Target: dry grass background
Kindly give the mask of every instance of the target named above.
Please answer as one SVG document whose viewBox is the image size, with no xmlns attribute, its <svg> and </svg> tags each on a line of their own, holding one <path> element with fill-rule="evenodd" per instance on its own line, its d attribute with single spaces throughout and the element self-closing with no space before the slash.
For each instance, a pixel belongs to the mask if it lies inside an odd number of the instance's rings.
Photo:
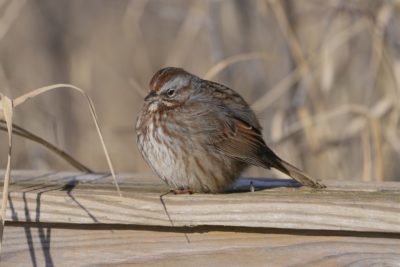
<svg viewBox="0 0 400 267">
<path fill-rule="evenodd" d="M 84 89 L 92 98 L 98 112 L 100 124 L 117 172 L 145 172 L 149 170 L 140 156 L 135 141 L 134 124 L 150 79 L 155 71 L 164 66 L 180 66 L 200 76 L 216 80 L 237 90 L 255 108 L 264 128 L 264 136 L 268 144 L 283 157 L 319 179 L 400 180 L 400 136 L 399 126 L 400 104 L 400 1 L 357 0 L 287 0 L 283 1 L 253 0 L 209 0 L 205 1 L 163 0 L 56 0 L 0 0 L 0 91 L 13 98 L 38 87 L 56 83 L 70 83 Z M 60 147 L 94 170 L 107 171 L 107 164 L 86 104 L 76 93 L 68 90 L 59 90 L 32 100 L 15 112 L 14 119 L 17 124 Z M 17 136 L 14 140 L 13 168 L 63 170 L 72 168 L 42 147 Z M 7 155 L 7 133 L 1 133 L 1 166 L 5 166 Z M 246 175 L 259 176 L 278 175 L 259 168 L 251 168 Z"/>
</svg>

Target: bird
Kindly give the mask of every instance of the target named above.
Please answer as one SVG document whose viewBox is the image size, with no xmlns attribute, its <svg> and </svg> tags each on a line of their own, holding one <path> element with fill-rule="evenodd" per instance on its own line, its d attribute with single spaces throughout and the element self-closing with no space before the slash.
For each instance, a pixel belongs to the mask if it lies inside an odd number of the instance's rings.
<svg viewBox="0 0 400 267">
<path fill-rule="evenodd" d="M 321 189 L 327 187 L 310 177 L 301 170 L 281 158 L 268 147 L 262 136 L 262 128 L 254 112 L 246 101 L 235 90 L 216 82 L 203 79 L 181 68 L 173 67 L 167 67 L 156 71 L 149 84 L 149 92 L 144 99 L 144 103 L 137 118 L 136 125 L 137 145 L 144 159 L 151 168 L 170 188 L 175 193 L 224 193 L 230 185 L 239 178 L 242 172 L 252 165 L 268 169 L 274 168 L 289 176 L 303 185 L 313 188 Z"/>
</svg>

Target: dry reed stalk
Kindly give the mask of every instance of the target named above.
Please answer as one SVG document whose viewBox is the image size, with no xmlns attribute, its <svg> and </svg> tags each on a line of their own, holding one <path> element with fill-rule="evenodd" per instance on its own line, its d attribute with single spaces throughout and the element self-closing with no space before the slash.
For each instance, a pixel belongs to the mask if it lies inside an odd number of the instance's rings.
<svg viewBox="0 0 400 267">
<path fill-rule="evenodd" d="M 385 46 L 385 33 L 389 22 L 393 15 L 393 5 L 386 3 L 381 6 L 377 12 L 376 20 L 374 22 L 371 35 L 372 41 L 372 52 L 368 72 L 365 76 L 370 81 L 365 89 L 367 94 L 370 95 L 373 89 L 375 89 L 379 79 L 379 72 L 384 69 L 393 79 L 396 88 L 397 87 L 396 78 L 390 65 Z M 371 114 L 369 123 L 371 130 L 371 139 L 374 145 L 373 153 L 374 171 L 374 178 L 381 182 L 384 178 L 384 157 L 382 149 L 382 139 L 383 139 L 381 127 L 380 118 Z M 399 102 L 398 97 L 393 97 L 393 101 Z M 398 115 L 398 108 L 395 108 Z M 386 96 L 390 98 L 390 95 Z M 394 105 L 395 107 L 399 105 Z"/>
<path fill-rule="evenodd" d="M 0 119 L 5 119 L 8 132 L 8 141 L 9 145 L 7 165 L 4 178 L 2 201 L 0 214 L 1 218 L 0 233 L 0 251 L 1 253 L 1 248 L 3 236 L 5 221 L 7 207 L 8 189 L 10 181 L 11 167 L 12 136 L 12 129 L 13 123 L 12 121 L 13 109 L 30 99 L 52 90 L 66 87 L 74 90 L 80 93 L 86 100 L 98 134 L 112 177 L 118 193 L 121 197 L 121 192 L 116 178 L 114 169 L 100 129 L 96 112 L 92 101 L 88 95 L 81 89 L 75 86 L 67 84 L 54 84 L 56 85 L 47 86 L 36 89 L 30 92 L 18 97 L 13 100 L 0 93 L 1 100 L 0 104 Z"/>
<path fill-rule="evenodd" d="M 309 75 L 310 71 L 309 65 L 304 55 L 303 51 L 294 31 L 291 25 L 287 16 L 286 15 L 283 7 L 281 1 L 272 0 L 267 3 L 269 3 L 274 14 L 276 18 L 280 29 L 282 33 L 285 37 L 291 53 L 294 58 L 296 63 L 299 68 L 302 76 Z"/>
<path fill-rule="evenodd" d="M 372 180 L 371 179 L 371 174 L 372 164 L 371 155 L 372 151 L 370 141 L 370 133 L 368 129 L 365 129 L 365 130 L 361 132 L 362 148 L 363 162 L 362 167 L 363 165 L 363 170 L 361 180 L 368 181 Z"/>
<path fill-rule="evenodd" d="M 321 74 L 320 83 L 321 91 L 326 94 L 327 94 L 331 91 L 333 83 L 334 77 L 334 61 L 332 56 L 327 53 L 327 46 L 329 46 L 328 42 L 321 50 Z"/>
<path fill-rule="evenodd" d="M 305 56 L 302 48 L 293 28 L 293 25 L 291 25 L 282 5 L 281 1 L 276 1 L 274 0 L 269 2 L 272 10 L 277 20 L 282 33 L 285 37 L 291 53 L 296 63 L 296 65 L 299 69 L 301 78 L 310 81 L 310 87 L 307 92 L 314 105 L 318 111 L 324 110 L 320 103 L 318 93 L 319 90 L 313 73 L 311 70 L 311 62 L 308 61 Z"/>
<path fill-rule="evenodd" d="M 390 4 L 384 4 L 379 10 L 375 24 L 373 25 L 372 36 L 372 53 L 369 65 L 369 72 L 366 76 L 370 81 L 370 86 L 368 87 L 368 91 L 371 91 L 375 86 L 378 79 L 378 75 L 382 62 L 383 58 L 384 44 L 384 33 L 389 21 L 392 16 L 392 9 Z"/>
<path fill-rule="evenodd" d="M 315 75 L 311 70 L 312 61 L 306 59 L 302 48 L 293 28 L 288 18 L 280 1 L 271 1 L 270 4 L 277 20 L 282 33 L 285 35 L 291 53 L 300 71 L 301 79 L 309 81 L 309 87 L 307 91 L 316 113 L 323 114 L 325 109 L 322 101 L 320 101 L 321 97 L 320 90 L 318 87 Z M 313 152 L 319 149 L 321 141 L 318 139 L 320 135 L 325 136 L 329 134 L 332 130 L 329 124 L 323 121 L 318 129 L 319 133 L 314 132 L 315 128 L 303 125 L 306 135 L 306 139 Z M 307 114 L 304 109 L 298 109 L 297 112 L 301 123 L 306 123 Z M 327 157 L 332 161 L 334 161 L 334 150 L 327 150 Z M 320 59 L 322 64 L 327 62 L 326 58 L 329 57 L 326 49 L 321 49 L 321 51 L 325 51 L 325 58 Z M 319 55 L 317 54 L 313 56 Z"/>
<path fill-rule="evenodd" d="M 397 154 L 400 154 L 400 138 L 397 133 L 398 133 L 400 118 L 400 61 L 390 60 L 385 49 L 383 52 L 383 68 L 389 73 L 390 73 L 393 80 L 394 86 L 393 85 L 392 95 L 390 99 L 393 101 L 393 113 L 392 111 L 389 118 L 389 122 L 383 130 L 383 136 L 384 138 Z"/>
<path fill-rule="evenodd" d="M 395 128 L 388 128 L 385 132 L 385 138 L 397 153 L 400 154 L 400 138 L 396 135 L 397 129 Z"/>
<path fill-rule="evenodd" d="M 321 50 L 325 51 L 325 55 L 330 54 L 338 48 L 342 44 L 346 43 L 349 39 L 362 30 L 366 26 L 366 22 L 358 22 L 353 25 L 349 28 L 337 35 L 337 37 L 333 41 L 329 41 L 329 46 L 327 47 L 322 46 Z M 260 110 L 264 108 L 273 102 L 271 97 L 267 97 L 268 91 L 264 96 L 253 104 L 253 108 L 255 107 L 256 110 Z M 291 85 L 289 81 L 293 81 L 297 80 L 292 77 L 299 79 L 301 78 L 304 72 L 300 69 L 296 69 L 295 71 L 288 75 L 290 79 L 288 79 L 285 81 L 288 86 L 283 89 L 288 90 Z M 302 129 L 307 129 L 307 125 L 310 123 L 303 120 L 299 121 L 304 124 L 299 127 Z M 314 62 L 315 55 L 312 55 L 310 62 Z M 293 50 L 298 51 L 295 44 Z M 263 103 L 266 99 L 270 100 L 266 103 Z M 359 129 L 357 130 L 362 129 L 362 127 L 355 127 Z M 368 166 L 364 167 L 368 169 Z"/>
<path fill-rule="evenodd" d="M 393 90 L 391 91 L 391 95 L 387 96 L 393 101 L 393 107 L 396 112 L 393 112 L 393 117 L 396 125 L 400 118 L 400 60 L 395 60 L 392 56 L 388 55 L 388 53 L 387 49 L 382 49 L 382 59 L 383 57 L 382 64 L 383 70 L 387 73 L 388 73 L 392 80 L 393 84 Z M 374 48 L 376 48 L 375 45 Z"/>
<path fill-rule="evenodd" d="M 320 85 L 321 91 L 325 94 L 331 93 L 332 86 L 334 83 L 335 61 L 333 57 L 328 53 L 327 53 L 330 42 L 326 42 L 326 37 L 330 36 L 330 32 L 332 27 L 332 25 L 337 21 L 335 20 L 339 15 L 336 8 L 331 8 L 331 10 L 326 19 L 323 26 L 322 30 L 325 34 L 322 36 L 321 47 L 321 54 L 320 52 L 321 60 L 321 64 Z M 336 0 L 334 4 L 335 7 L 339 7 L 344 0 Z"/>
<path fill-rule="evenodd" d="M 75 86 L 67 84 L 54 84 L 56 85 L 47 86 L 36 89 L 13 100 L 14 108 L 28 100 L 35 97 L 39 95 L 55 89 L 64 88 L 62 87 L 70 88 L 80 93 L 85 99 L 87 103 L 96 128 L 107 162 L 109 168 L 113 178 L 114 184 L 116 187 L 118 194 L 121 195 L 120 189 L 116 178 L 114 168 L 112 163 L 106 146 L 104 140 L 99 124 L 97 114 L 95 110 L 94 105 L 90 97 L 81 89 Z"/>
<path fill-rule="evenodd" d="M 205 17 L 206 11 L 205 1 L 194 1 L 189 10 L 175 38 L 175 40 L 172 46 L 174 49 L 171 50 L 165 62 L 165 65 L 176 66 L 181 66 L 185 58 L 189 53 L 191 51 L 193 42 L 194 42 L 195 38 L 200 31 L 205 20 L 206 16 Z"/>
<path fill-rule="evenodd" d="M 12 127 L 13 105 L 13 101 L 1 93 L 0 94 L 0 118 L 5 120 L 8 131 L 8 152 L 6 169 L 4 177 L 3 192 L 0 213 L 0 217 L 1 222 L 0 229 L 0 252 L 1 254 L 4 229 L 5 225 L 5 221 L 7 206 L 8 193 L 8 189 L 10 181 L 11 171 L 11 163 L 12 141 Z"/>
<path fill-rule="evenodd" d="M 153 72 L 153 69 L 150 63 L 151 61 L 149 57 L 150 54 L 149 49 L 144 42 L 136 42 L 133 40 L 144 40 L 145 38 L 142 31 L 140 27 L 140 22 L 145 12 L 148 0 L 135 0 L 129 2 L 126 8 L 122 24 L 125 33 L 125 37 L 131 42 L 135 44 L 134 48 L 135 50 L 134 54 L 140 58 L 135 58 L 135 61 L 140 61 L 140 74 L 149 73 Z"/>
<path fill-rule="evenodd" d="M 384 164 L 382 148 L 382 138 L 381 127 L 380 123 L 379 118 L 371 118 L 371 132 L 372 138 L 374 145 L 374 152 L 375 152 L 374 156 L 375 170 L 374 175 L 375 179 L 379 181 L 383 181 L 384 179 Z"/>
<path fill-rule="evenodd" d="M 374 88 L 375 88 L 378 81 L 378 74 L 385 60 L 383 56 L 385 48 L 384 47 L 384 32 L 392 15 L 392 9 L 389 4 L 385 4 L 379 9 L 376 21 L 373 26 L 372 37 L 372 53 L 367 75 L 365 76 L 370 81 L 367 86 L 366 92 L 369 96 Z M 374 173 L 374 180 L 383 181 L 384 177 L 384 163 L 382 148 L 382 133 L 379 118 L 370 116 L 369 122 L 371 135 L 370 138 L 375 147 L 372 151 L 370 143 L 368 147 L 368 153 L 372 153 L 368 158 L 373 157 Z M 366 163 L 371 164 L 370 159 Z M 370 166 L 364 167 L 370 169 Z M 367 180 L 371 180 L 370 176 Z M 363 179 L 366 179 L 365 174 Z M 363 142 L 365 147 L 367 145 Z M 372 175 L 369 172 L 368 175 Z"/>
<path fill-rule="evenodd" d="M 251 60 L 262 60 L 260 59 L 267 60 L 269 56 L 264 53 L 260 52 L 251 52 L 253 53 L 248 53 L 238 54 L 224 59 L 220 61 L 211 67 L 203 76 L 203 78 L 208 80 L 212 79 L 222 71 L 232 65 L 241 62 Z"/>
<path fill-rule="evenodd" d="M 277 140 L 281 140 L 283 135 L 283 131 L 284 125 L 285 114 L 283 111 L 279 110 L 277 110 L 274 114 L 272 118 L 271 125 L 271 131 L 270 136 L 273 143 L 274 141 L 274 144 Z"/>
<path fill-rule="evenodd" d="M 398 62 L 394 61 L 393 64 L 393 68 L 390 68 L 392 67 L 388 66 L 388 68 L 393 71 L 392 72 L 394 79 L 395 86 L 396 92 L 395 90 L 395 95 L 400 96 L 400 60 L 396 61 Z M 387 58 L 389 58 L 386 55 L 385 60 L 386 58 L 385 62 L 388 62 Z M 397 107 L 400 111 L 400 105 L 397 105 Z M 397 101 L 400 102 L 400 97 L 399 98 L 398 96 Z M 387 64 L 389 65 L 389 63 Z"/>
<path fill-rule="evenodd" d="M 306 139 L 312 151 L 317 151 L 319 150 L 321 146 L 320 141 L 313 126 L 312 119 L 309 110 L 304 106 L 300 106 L 297 110 L 300 122 L 302 125 L 302 129 L 304 130 Z"/>
<path fill-rule="evenodd" d="M 0 41 L 4 37 L 13 23 L 19 15 L 26 2 L 26 0 L 12 0 L 14 1 L 10 1 L 8 5 L 5 9 L 5 11 L 0 20 Z M 4 4 L 5 3 L 0 3 L 0 6 Z"/>
<path fill-rule="evenodd" d="M 263 96 L 254 102 L 251 106 L 253 110 L 257 113 L 261 113 L 261 112 L 272 104 L 276 102 L 279 98 L 286 94 L 286 93 L 291 87 L 294 84 L 301 78 L 301 71 L 297 68 L 287 75 L 277 84 L 272 88 L 266 92 Z"/>
<path fill-rule="evenodd" d="M 14 134 L 30 140 L 39 144 L 45 147 L 52 152 L 56 154 L 78 170 L 83 172 L 92 173 L 93 173 L 93 171 L 78 161 L 70 155 L 64 151 L 55 146 L 44 139 L 15 124 L 12 124 L 12 133 Z M 4 124 L 6 126 L 4 126 L 0 124 L 0 130 L 8 132 L 8 129 L 4 120 L 0 120 L 0 123 Z"/>
<path fill-rule="evenodd" d="M 354 114 L 358 116 L 351 121 L 350 121 L 337 138 L 341 139 L 345 139 L 360 133 L 362 141 L 363 169 L 362 180 L 371 181 L 372 157 L 373 153 L 371 141 L 375 149 L 375 156 L 374 158 L 375 174 L 378 180 L 383 180 L 384 176 L 384 170 L 381 134 L 381 127 L 378 120 L 383 116 L 388 113 L 394 103 L 388 98 L 383 98 L 375 104 L 371 111 L 366 107 L 359 105 L 345 105 L 330 112 L 312 117 L 302 123 L 298 122 L 292 125 L 288 132 L 279 140 L 275 140 L 276 144 L 282 142 L 295 133 L 313 125 L 313 127 L 317 127 L 322 121 L 326 122 L 339 116 L 350 114 Z"/>
<path fill-rule="evenodd" d="M 363 118 L 367 114 L 372 114 L 372 116 L 376 118 L 380 118 L 389 112 L 389 110 L 393 107 L 393 103 L 392 99 L 387 98 L 383 98 L 376 103 L 371 109 L 371 111 L 368 111 L 368 108 L 363 106 L 357 105 L 351 105 L 351 104 L 339 106 L 334 109 L 323 114 L 319 114 L 312 117 L 311 120 L 305 123 L 296 122 L 291 125 L 282 137 L 282 138 L 275 141 L 278 143 L 283 142 L 291 136 L 302 130 L 304 126 L 308 127 L 308 123 L 312 123 L 314 127 L 318 127 L 319 124 L 324 121 L 328 121 L 336 118 L 340 116 L 344 116 L 350 114 L 362 115 Z M 358 117 L 346 124 L 346 128 L 342 131 L 341 136 L 352 135 L 359 133 L 360 130 L 364 128 L 365 124 L 365 119 Z"/>
<path fill-rule="evenodd" d="M 254 109 L 256 113 L 260 113 L 278 100 L 282 96 L 297 82 L 302 78 L 302 71 L 298 67 L 284 77 L 286 78 L 283 79 L 256 101 L 252 105 L 253 111 Z M 366 25 L 363 21 L 358 21 L 352 25 L 348 28 L 344 30 L 326 42 L 330 42 L 328 47 L 324 47 L 320 49 L 326 49 L 326 54 L 331 54 L 334 52 L 349 40 L 364 29 Z M 310 62 L 313 62 L 312 67 L 317 68 L 320 57 L 317 57 L 318 53 L 314 53 L 309 59 Z"/>
</svg>

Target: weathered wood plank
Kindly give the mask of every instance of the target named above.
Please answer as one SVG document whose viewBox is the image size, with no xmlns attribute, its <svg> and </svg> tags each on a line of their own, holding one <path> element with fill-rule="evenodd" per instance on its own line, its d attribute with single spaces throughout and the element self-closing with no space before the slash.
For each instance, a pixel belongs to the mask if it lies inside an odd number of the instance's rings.
<svg viewBox="0 0 400 267">
<path fill-rule="evenodd" d="M 400 261 L 400 239 L 373 237 L 338 236 L 285 234 L 230 231 L 212 231 L 183 233 L 170 231 L 149 231 L 133 229 L 71 229 L 63 229 L 38 225 L 39 227 L 20 227 L 10 226 L 6 227 L 1 261 L 2 266 L 127 266 L 135 265 L 146 266 L 287 266 L 336 266 L 397 266 Z"/>
<path fill-rule="evenodd" d="M 396 183 L 383 183 L 378 186 L 360 183 L 352 183 L 344 190 L 345 182 L 340 182 L 340 187 L 328 183 L 329 189 L 317 191 L 304 188 L 292 188 L 297 185 L 290 181 L 277 180 L 267 181 L 254 180 L 255 185 L 263 187 L 273 187 L 279 185 L 293 186 L 260 191 L 243 193 L 226 194 L 162 195 L 168 189 L 156 179 L 150 177 L 145 180 L 135 177 L 123 176 L 121 186 L 123 197 L 117 195 L 106 175 L 83 175 L 60 173 L 34 175 L 30 173 L 14 172 L 14 183 L 10 188 L 10 197 L 8 213 L 8 220 L 17 221 L 60 223 L 84 223 L 88 224 L 99 223 L 176 226 L 220 225 L 231 226 L 259 227 L 360 231 L 389 232 L 400 233 L 400 185 Z M 242 185 L 248 186 L 249 180 L 242 180 Z"/>
<path fill-rule="evenodd" d="M 89 174 L 73 172 L 40 171 L 24 170 L 18 170 L 12 172 L 12 179 L 14 183 L 25 185 L 57 185 L 74 184 L 78 187 L 86 184 L 93 185 L 101 185 L 110 186 L 112 183 L 112 179 L 109 173 L 101 173 Z M 354 181 L 347 181 L 339 180 L 337 181 L 324 181 L 325 184 L 329 186 L 328 190 L 353 191 L 400 191 L 400 182 L 394 182 L 390 181 L 380 182 L 372 181 L 368 182 Z M 132 186 L 137 189 L 141 189 L 152 192 L 166 192 L 168 189 L 164 183 L 157 177 L 149 173 L 124 173 L 118 175 L 118 179 L 121 185 L 127 187 Z M 251 181 L 256 188 L 265 189 L 279 187 L 298 187 L 299 185 L 294 181 L 290 179 L 258 178 L 241 178 L 234 186 L 235 190 L 248 190 Z M 4 171 L 0 169 L 0 176 L 4 176 Z"/>
</svg>

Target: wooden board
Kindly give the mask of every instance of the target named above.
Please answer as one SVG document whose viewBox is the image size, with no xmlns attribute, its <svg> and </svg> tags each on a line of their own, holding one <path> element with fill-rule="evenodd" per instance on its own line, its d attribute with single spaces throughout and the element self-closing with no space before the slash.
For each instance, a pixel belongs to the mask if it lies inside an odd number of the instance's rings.
<svg viewBox="0 0 400 267">
<path fill-rule="evenodd" d="M 39 224 L 35 226 L 30 225 L 6 226 L 1 262 L 1 266 L 140 266 L 275 266 L 319 266 L 323 267 L 350 266 L 397 266 L 400 262 L 400 239 L 388 238 L 373 236 L 366 237 L 360 236 L 333 236 L 326 233 L 313 232 L 295 233 L 277 233 L 265 231 L 244 232 L 237 229 L 215 230 L 205 228 L 189 231 L 185 233 L 162 229 L 145 230 L 132 227 L 120 227 L 103 228 L 92 226 L 85 227 L 79 226 L 69 229 Z"/>
<path fill-rule="evenodd" d="M 328 190 L 313 190 L 305 188 L 297 188 L 297 184 L 289 180 L 268 179 L 264 180 L 252 179 L 253 183 L 258 189 L 273 188 L 254 192 L 223 194 L 164 195 L 168 190 L 159 180 L 151 176 L 137 175 L 120 175 L 123 197 L 118 196 L 107 174 L 97 174 L 85 175 L 73 173 L 54 173 L 48 172 L 34 173 L 28 172 L 13 172 L 13 184 L 10 188 L 9 208 L 7 215 L 9 221 L 25 222 L 92 224 L 113 224 L 171 226 L 191 226 L 210 225 L 296 229 L 337 230 L 400 233 L 400 184 L 393 182 L 375 184 L 335 182 L 328 183 Z M 237 191 L 248 190 L 250 179 L 242 179 L 233 189 Z"/>
<path fill-rule="evenodd" d="M 334 182 L 328 183 L 328 190 L 313 190 L 302 188 L 292 180 L 272 179 L 242 179 L 231 188 L 232 193 L 214 195 L 210 194 L 178 195 L 166 194 L 168 188 L 156 177 L 146 174 L 126 174 L 119 177 L 123 197 L 118 196 L 108 174 L 92 174 L 88 175 L 73 173 L 14 171 L 9 196 L 9 206 L 1 258 L 1 266 L 225 266 L 397 266 L 400 261 L 400 184 L 393 182 L 380 183 Z M 255 185 L 257 192 L 249 192 L 250 184 Z"/>
</svg>

